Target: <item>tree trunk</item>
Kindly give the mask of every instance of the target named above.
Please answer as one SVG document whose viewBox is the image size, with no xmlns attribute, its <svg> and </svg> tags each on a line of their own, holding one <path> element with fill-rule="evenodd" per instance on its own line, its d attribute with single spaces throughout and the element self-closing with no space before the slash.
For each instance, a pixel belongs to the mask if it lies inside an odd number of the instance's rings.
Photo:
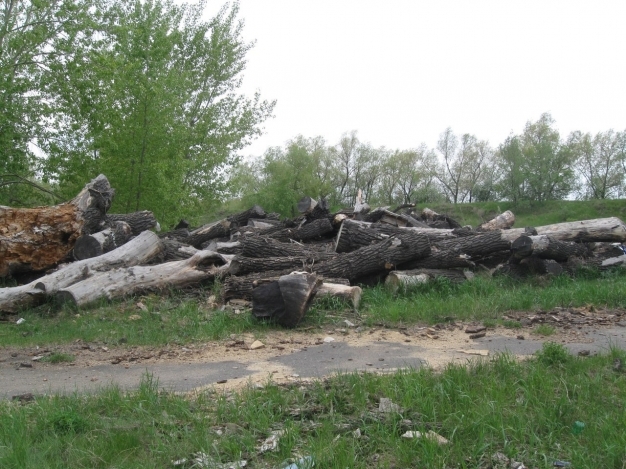
<svg viewBox="0 0 626 469">
<path fill-rule="evenodd" d="M 465 254 L 473 257 L 471 258 L 489 255 L 499 251 L 509 250 L 511 246 L 511 242 L 507 239 L 503 238 L 501 231 L 495 231 L 482 234 L 478 234 L 474 236 L 454 238 L 454 239 L 439 241 L 434 244 L 439 250 L 452 252 L 458 254 Z"/>
<path fill-rule="evenodd" d="M 124 244 L 131 238 L 132 233 L 132 229 L 130 225 L 123 221 L 114 221 L 110 227 L 102 231 L 93 234 L 80 236 L 76 241 L 73 252 L 75 260 L 82 260 L 99 256 L 107 252 L 111 251 Z"/>
<path fill-rule="evenodd" d="M 310 269 L 314 272 L 325 277 L 331 277 L 346 278 L 352 281 L 358 278 L 379 272 L 384 272 L 394 269 L 400 264 L 427 256 L 430 252 L 430 242 L 426 236 L 408 231 L 406 233 L 402 233 L 374 245 L 363 247 L 350 253 L 340 255 L 330 260 L 320 262 Z"/>
<path fill-rule="evenodd" d="M 288 228 L 267 235 L 277 240 L 286 241 L 291 239 L 293 240 L 302 242 L 312 240 L 333 232 L 333 227 L 328 219 L 323 218 L 304 225 L 299 228 Z"/>
<path fill-rule="evenodd" d="M 507 210 L 501 214 L 489 221 L 484 223 L 477 227 L 476 231 L 491 231 L 501 229 L 509 229 L 514 225 L 515 221 L 515 217 L 512 212 Z"/>
<path fill-rule="evenodd" d="M 511 248 L 513 254 L 511 259 L 518 260 L 534 255 L 543 259 L 552 259 L 562 262 L 573 256 L 580 257 L 588 257 L 591 253 L 589 249 L 586 245 L 579 243 L 563 241 L 559 241 L 547 235 L 538 235 L 536 236 L 521 236 L 512 243 Z"/>
<path fill-rule="evenodd" d="M 470 260 L 470 256 L 449 251 L 432 250 L 429 256 L 404 263 L 399 265 L 399 269 L 403 270 L 424 269 L 441 269 L 464 268 L 470 268 L 475 267 L 475 263 Z"/>
<path fill-rule="evenodd" d="M 0 207 L 0 277 L 6 277 L 18 273 L 43 271 L 54 266 L 67 257 L 73 248 L 76 240 L 79 236 L 100 231 L 104 226 L 106 212 L 110 207 L 114 192 L 105 176 L 100 175 L 94 179 L 72 200 L 60 205 L 28 209 L 4 207 Z"/>
<path fill-rule="evenodd" d="M 77 306 L 83 306 L 103 298 L 110 300 L 146 291 L 165 290 L 174 287 L 181 287 L 198 284 L 214 278 L 218 274 L 225 271 L 228 266 L 223 257 L 216 253 L 208 251 L 199 251 L 188 259 L 150 266 L 136 266 L 116 269 L 95 274 L 89 278 L 57 291 L 57 300 L 61 303 L 71 303 Z"/>
<path fill-rule="evenodd" d="M 317 250 L 315 245 L 294 243 L 281 242 L 272 238 L 262 237 L 252 237 L 241 240 L 242 250 L 242 255 L 248 257 L 260 258 L 275 257 L 287 257 L 291 256 L 298 257 L 306 257 L 318 261 L 327 258 L 333 257 L 336 253 Z"/>
<path fill-rule="evenodd" d="M 536 227 L 537 235 L 548 235 L 556 240 L 563 241 L 586 242 L 599 242 L 603 241 L 612 242 L 621 242 L 626 241 L 626 225 L 617 217 L 562 223 Z M 502 230 L 502 236 L 508 240 L 513 241 L 526 232 L 524 228 Z"/>
<path fill-rule="evenodd" d="M 113 224 L 117 221 L 122 221 L 130 225 L 133 237 L 138 235 L 142 232 L 154 228 L 158 231 L 160 231 L 160 226 L 152 212 L 148 211 L 141 211 L 127 214 L 107 214 L 106 218 L 108 223 Z"/>
<path fill-rule="evenodd" d="M 60 268 L 56 271 L 26 285 L 8 288 L 0 288 L 0 311 L 9 312 L 16 312 L 23 308 L 34 306 L 44 299 L 46 295 L 52 295 L 60 289 L 64 288 L 84 279 L 95 273 L 106 271 L 114 267 L 123 267 L 146 263 L 161 253 L 164 248 L 163 244 L 155 233 L 146 231 L 123 246 L 110 252 L 97 257 L 71 263 Z"/>
</svg>

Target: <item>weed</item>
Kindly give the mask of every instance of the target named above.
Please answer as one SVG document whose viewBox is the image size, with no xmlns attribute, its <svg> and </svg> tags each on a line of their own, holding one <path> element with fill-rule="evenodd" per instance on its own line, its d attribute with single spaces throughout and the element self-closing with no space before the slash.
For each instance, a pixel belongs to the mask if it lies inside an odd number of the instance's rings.
<svg viewBox="0 0 626 469">
<path fill-rule="evenodd" d="M 54 363 L 72 362 L 76 359 L 73 355 L 64 353 L 55 352 L 41 359 L 42 362 L 46 362 L 56 364 Z"/>
<path fill-rule="evenodd" d="M 542 349 L 536 353 L 538 361 L 547 366 L 556 366 L 568 363 L 572 358 L 568 350 L 563 345 L 552 342 L 546 342 L 542 345 Z"/>
<path fill-rule="evenodd" d="M 549 336 L 553 335 L 556 331 L 554 327 L 548 324 L 540 324 L 534 328 L 534 332 L 539 335 L 544 336 Z"/>
<path fill-rule="evenodd" d="M 514 329 L 518 329 L 522 327 L 521 323 L 520 322 L 515 320 L 510 320 L 506 319 L 502 321 L 503 328 L 504 327 Z"/>
</svg>

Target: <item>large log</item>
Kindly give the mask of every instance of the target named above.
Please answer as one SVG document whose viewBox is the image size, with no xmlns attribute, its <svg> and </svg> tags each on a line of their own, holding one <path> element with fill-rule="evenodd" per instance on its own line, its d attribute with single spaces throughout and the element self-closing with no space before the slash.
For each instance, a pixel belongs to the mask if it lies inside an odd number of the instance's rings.
<svg viewBox="0 0 626 469">
<path fill-rule="evenodd" d="M 259 258 L 240 256 L 235 256 L 232 261 L 229 270 L 230 275 L 245 275 L 250 273 L 268 271 L 278 271 L 286 269 L 300 270 L 304 270 L 310 267 L 315 261 L 305 257 L 271 257 Z"/>
<path fill-rule="evenodd" d="M 278 323 L 286 327 L 295 327 L 304 316 L 310 304 L 314 292 L 321 283 L 315 274 L 303 272 L 295 272 L 289 275 L 281 276 L 277 280 L 261 284 L 253 290 L 252 297 L 253 304 L 252 313 L 258 318 L 269 318 L 276 319 Z"/>
<path fill-rule="evenodd" d="M 315 220 L 298 228 L 287 228 L 266 235 L 275 239 L 284 241 L 293 240 L 302 242 L 316 239 L 333 232 L 333 228 L 331 222 L 325 218 Z M 267 229 L 264 234 L 270 231 Z"/>
<path fill-rule="evenodd" d="M 126 243 L 131 237 L 132 233 L 132 229 L 130 225 L 123 221 L 113 221 L 110 227 L 102 231 L 96 233 L 84 235 L 77 239 L 74 248 L 73 253 L 75 260 L 81 260 L 99 256 L 115 249 Z"/>
<path fill-rule="evenodd" d="M 228 260 L 225 256 L 209 251 L 199 251 L 188 259 L 150 266 L 136 266 L 116 269 L 99 273 L 65 288 L 58 290 L 56 297 L 60 303 L 71 303 L 77 306 L 83 306 L 104 298 L 110 300 L 145 291 L 162 291 L 174 287 L 182 287 L 190 285 L 196 285 L 208 280 L 225 271 L 228 266 Z"/>
<path fill-rule="evenodd" d="M 475 267 L 475 263 L 471 259 L 471 257 L 465 254 L 448 251 L 437 250 L 433 248 L 428 256 L 400 264 L 398 268 L 402 270 L 425 269 L 441 269 L 464 268 L 470 268 Z"/>
<path fill-rule="evenodd" d="M 245 226 L 250 218 L 258 219 L 266 217 L 264 210 L 260 206 L 256 205 L 247 210 L 230 216 L 224 219 L 204 225 L 197 229 L 193 230 L 185 241 L 189 244 L 199 249 L 207 241 L 217 238 L 226 238 L 230 237 L 231 229 L 236 229 Z"/>
<path fill-rule="evenodd" d="M 105 215 L 111 204 L 114 192 L 105 176 L 100 175 L 94 179 L 72 200 L 60 205 L 27 209 L 0 206 L 0 277 L 6 277 L 18 273 L 43 271 L 54 266 L 66 258 L 73 248 L 76 240 L 81 235 L 94 233 L 103 230 L 105 222 Z"/>
<path fill-rule="evenodd" d="M 546 235 L 529 236 L 523 235 L 518 238 L 511 244 L 512 258 L 515 261 L 534 255 L 543 259 L 553 259 L 557 261 L 565 261 L 570 257 L 574 256 L 579 257 L 587 257 L 591 255 L 590 249 L 584 244 L 574 242 L 560 241 L 550 236 Z"/>
<path fill-rule="evenodd" d="M 119 248 L 97 257 L 71 263 L 59 268 L 58 270 L 39 279 L 23 286 L 4 288 L 0 288 L 0 311 L 7 312 L 16 312 L 24 308 L 35 306 L 39 302 L 44 300 L 47 295 L 53 295 L 60 289 L 67 287 L 96 273 L 118 267 L 131 266 L 146 263 L 161 253 L 164 248 L 163 244 L 156 234 L 150 231 L 146 231 Z"/>
<path fill-rule="evenodd" d="M 514 225 L 515 221 L 515 217 L 512 212 L 507 210 L 501 214 L 493 218 L 493 219 L 482 224 L 477 227 L 477 231 L 490 231 L 502 229 L 509 229 Z"/>
<path fill-rule="evenodd" d="M 363 247 L 350 253 L 339 255 L 332 259 L 318 263 L 311 268 L 312 271 L 325 277 L 348 278 L 351 282 L 357 278 L 380 272 L 384 272 L 394 269 L 400 264 L 427 256 L 431 250 L 429 237 L 409 231 L 405 231 L 372 246 Z"/>
<path fill-rule="evenodd" d="M 474 257 L 486 256 L 498 251 L 509 250 L 511 246 L 511 242 L 503 236 L 501 231 L 494 231 L 467 237 L 463 237 L 435 242 L 437 249 L 444 251 L 448 251 L 459 254 L 465 254 Z"/>
<path fill-rule="evenodd" d="M 333 257 L 336 253 L 324 251 L 317 249 L 317 245 L 311 244 L 306 244 L 282 242 L 272 238 L 264 237 L 251 237 L 245 238 L 241 241 L 243 256 L 259 258 L 276 257 L 287 257 L 291 256 L 300 257 L 304 257 L 315 260 Z"/>
<path fill-rule="evenodd" d="M 536 227 L 537 235 L 550 235 L 554 240 L 564 241 L 587 242 L 621 242 L 626 241 L 626 225 L 617 217 L 605 218 L 572 222 L 568 222 Z M 513 241 L 526 232 L 524 228 L 502 230 L 502 236 L 508 240 Z"/>
</svg>

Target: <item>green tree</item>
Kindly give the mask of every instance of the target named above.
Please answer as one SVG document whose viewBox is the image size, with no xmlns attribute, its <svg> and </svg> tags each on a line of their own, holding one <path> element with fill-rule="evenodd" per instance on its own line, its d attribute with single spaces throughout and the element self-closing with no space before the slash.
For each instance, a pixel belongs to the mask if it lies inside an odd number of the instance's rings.
<svg viewBox="0 0 626 469">
<path fill-rule="evenodd" d="M 24 0 L 4 0 L 0 6 L 0 179 L 0 204 L 22 205 L 41 200 L 33 197 L 32 184 L 21 184 L 34 178 L 36 167 L 35 147 L 44 140 L 55 111 L 55 102 L 47 99 L 43 91 L 50 76 L 51 63 L 64 59 L 67 53 L 65 45 L 73 42 L 87 21 L 86 12 L 92 2 L 79 0 L 28 1 Z"/>
<path fill-rule="evenodd" d="M 568 144 L 573 151 L 576 162 L 575 166 L 577 175 L 582 178 L 583 183 L 578 191 L 579 198 L 588 199 L 602 199 L 616 197 L 621 194 L 624 188 L 624 180 L 626 160 L 626 132 L 616 132 L 610 130 L 606 132 L 600 132 L 594 136 L 588 133 L 574 132 L 568 137 Z"/>
<path fill-rule="evenodd" d="M 245 57 L 251 46 L 241 39 L 243 23 L 237 19 L 238 5 L 226 6 L 210 21 L 202 20 L 204 3 L 179 5 L 167 0 L 112 0 L 101 4 L 94 14 L 99 29 L 86 39 L 70 60 L 56 62 L 55 73 L 61 78 L 52 91 L 63 104 L 65 111 L 60 129 L 48 142 L 47 177 L 60 181 L 67 192 L 72 193 L 94 174 L 105 173 L 117 191 L 112 211 L 152 210 L 161 221 L 171 222 L 183 216 L 192 217 L 199 204 L 219 199 L 225 190 L 225 170 L 236 162 L 236 153 L 260 133 L 260 124 L 271 115 L 274 103 L 261 100 L 258 94 L 251 99 L 237 94 L 245 64 Z"/>
</svg>

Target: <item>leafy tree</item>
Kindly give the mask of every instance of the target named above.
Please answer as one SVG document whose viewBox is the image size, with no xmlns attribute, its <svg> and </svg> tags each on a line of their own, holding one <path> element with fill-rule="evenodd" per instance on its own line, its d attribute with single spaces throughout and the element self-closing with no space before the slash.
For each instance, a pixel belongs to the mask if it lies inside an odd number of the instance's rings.
<svg viewBox="0 0 626 469">
<path fill-rule="evenodd" d="M 86 13 L 91 3 L 87 0 L 56 0 L 46 1 L 4 0 L 0 6 L 0 174 L 3 182 L 0 186 L 0 204 L 21 205 L 41 201 L 31 189 L 37 185 L 22 182 L 33 180 L 36 168 L 35 146 L 44 139 L 55 108 L 55 102 L 46 99 L 43 90 L 49 77 L 51 62 L 61 60 L 67 52 L 64 45 L 74 40 L 87 21 Z"/>
<path fill-rule="evenodd" d="M 64 107 L 60 131 L 48 140 L 46 177 L 59 180 L 67 192 L 72 193 L 95 173 L 105 173 L 117 191 L 113 211 L 153 210 L 161 221 L 173 221 L 182 216 L 192 216 L 199 203 L 217 199 L 225 190 L 225 170 L 236 162 L 236 153 L 260 132 L 259 125 L 271 115 L 274 103 L 261 100 L 258 94 L 251 99 L 237 94 L 250 45 L 243 42 L 241 35 L 243 23 L 237 19 L 238 5 L 226 6 L 210 21 L 202 20 L 203 4 L 179 5 L 167 0 L 104 1 L 93 14 L 100 29 L 89 35 L 69 59 L 55 63 L 55 73 L 61 78 L 51 90 Z"/>
<path fill-rule="evenodd" d="M 578 191 L 579 196 L 583 198 L 604 199 L 619 196 L 624 188 L 624 180 L 626 161 L 626 132 L 616 132 L 610 130 L 606 132 L 601 132 L 593 136 L 589 133 L 573 132 L 568 139 L 568 144 L 571 148 L 576 159 L 576 173 L 582 178 L 583 184 Z"/>
<path fill-rule="evenodd" d="M 527 183 L 524 171 L 524 157 L 518 136 L 510 136 L 498 147 L 497 154 L 497 162 L 501 174 L 501 178 L 497 185 L 498 192 L 501 198 L 507 199 L 516 203 L 527 198 Z"/>
</svg>

